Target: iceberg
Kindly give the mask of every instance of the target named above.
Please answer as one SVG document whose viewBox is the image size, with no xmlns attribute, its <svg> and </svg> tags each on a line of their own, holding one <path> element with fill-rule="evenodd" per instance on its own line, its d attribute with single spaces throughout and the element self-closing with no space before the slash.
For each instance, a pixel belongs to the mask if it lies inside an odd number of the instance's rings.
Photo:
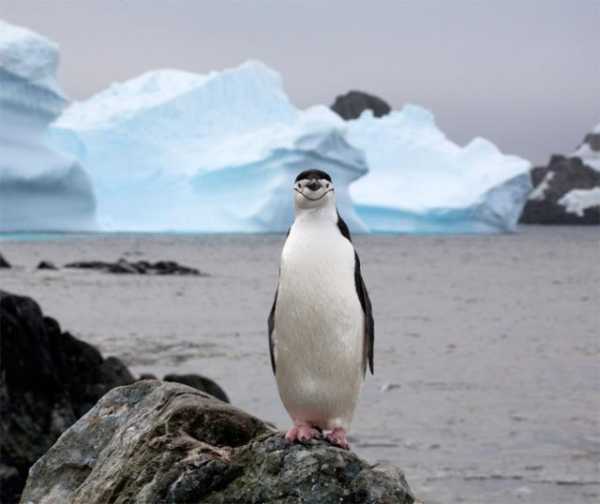
<svg viewBox="0 0 600 504">
<path fill-rule="evenodd" d="M 61 114 L 67 102 L 55 79 L 58 62 L 58 49 L 56 45 L 43 37 L 26 29 L 11 25 L 0 20 L 0 231 L 79 230 L 95 229 L 95 202 L 90 179 L 75 159 L 61 154 L 46 145 L 45 137 L 49 124 Z"/>
<path fill-rule="evenodd" d="M 50 143 L 66 155 L 74 156 L 84 165 L 92 180 L 96 192 L 100 224 L 103 230 L 233 232 L 259 232 L 286 231 L 293 219 L 291 189 L 296 173 L 314 166 L 328 171 L 335 180 L 339 211 L 353 230 L 367 231 L 353 207 L 349 192 L 349 185 L 368 171 L 364 155 L 347 141 L 343 122 L 332 119 L 333 114 L 325 107 L 315 107 L 302 112 L 292 105 L 283 90 L 280 76 L 260 62 L 249 61 L 236 68 L 202 75 L 175 70 L 153 71 L 111 87 L 83 102 L 72 104 L 52 126 L 49 136 Z"/>
<path fill-rule="evenodd" d="M 503 155 L 491 142 L 477 137 L 463 148 L 453 143 L 436 127 L 433 116 L 429 111 L 414 105 L 406 105 L 403 109 L 377 119 L 368 109 L 357 119 L 348 121 L 347 138 L 350 144 L 365 152 L 370 172 L 351 187 L 351 195 L 359 216 L 371 231 L 419 233 L 470 232 L 493 232 L 514 230 L 528 195 L 532 188 L 529 172 L 532 164 L 520 157 Z"/>
<path fill-rule="evenodd" d="M 355 120 L 345 121 L 322 105 L 299 111 L 283 91 L 281 76 L 260 62 L 250 61 L 235 68 L 203 75 L 175 70 L 156 70 L 111 87 L 84 102 L 72 104 L 51 127 L 49 138 L 53 146 L 67 155 L 76 157 L 90 174 L 97 195 L 100 224 L 104 230 L 234 232 L 269 232 L 286 230 L 294 219 L 290 187 L 297 172 L 313 167 L 328 171 L 334 179 L 339 210 L 353 231 L 404 232 L 480 232 L 513 230 L 531 187 L 528 162 L 516 157 L 502 155 L 492 143 L 479 138 L 462 148 L 449 141 L 435 125 L 431 112 L 413 105 L 376 119 L 368 110 Z"/>
</svg>

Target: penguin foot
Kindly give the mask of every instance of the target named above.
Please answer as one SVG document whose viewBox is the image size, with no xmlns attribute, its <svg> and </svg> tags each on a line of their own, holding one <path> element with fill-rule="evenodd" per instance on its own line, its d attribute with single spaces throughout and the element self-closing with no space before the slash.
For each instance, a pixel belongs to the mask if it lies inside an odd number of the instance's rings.
<svg viewBox="0 0 600 504">
<path fill-rule="evenodd" d="M 347 437 L 345 429 L 340 427 L 337 427 L 330 432 L 326 436 L 327 441 L 334 445 L 347 450 L 349 449 L 349 444 L 347 440 Z"/>
<path fill-rule="evenodd" d="M 291 442 L 298 441 L 308 441 L 315 438 L 320 437 L 321 433 L 318 429 L 314 428 L 307 424 L 299 424 L 294 426 L 288 430 L 285 436 L 286 440 Z"/>
</svg>

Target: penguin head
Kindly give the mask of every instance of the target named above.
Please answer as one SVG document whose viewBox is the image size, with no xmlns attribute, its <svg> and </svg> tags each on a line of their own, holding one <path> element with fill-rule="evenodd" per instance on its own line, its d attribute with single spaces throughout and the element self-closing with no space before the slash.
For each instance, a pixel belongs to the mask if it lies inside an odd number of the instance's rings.
<svg viewBox="0 0 600 504">
<path fill-rule="evenodd" d="M 330 175 L 323 171 L 314 169 L 301 172 L 296 178 L 294 184 L 295 198 L 295 205 L 297 209 L 317 209 L 332 205 L 335 207 L 334 187 Z"/>
</svg>

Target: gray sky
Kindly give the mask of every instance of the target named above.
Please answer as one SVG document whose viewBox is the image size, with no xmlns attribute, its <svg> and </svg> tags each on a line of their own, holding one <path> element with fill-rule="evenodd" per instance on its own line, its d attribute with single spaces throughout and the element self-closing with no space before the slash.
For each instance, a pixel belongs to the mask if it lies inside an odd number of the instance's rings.
<svg viewBox="0 0 600 504">
<path fill-rule="evenodd" d="M 505 152 L 518 154 L 537 162 L 545 162 L 552 152 L 570 152 L 592 126 L 600 122 L 600 0 L 422 0 L 418 1 L 288 0 L 186 0 L 0 0 L 0 18 L 32 28 L 58 42 L 61 47 L 60 83 L 72 98 L 82 99 L 108 86 L 114 80 L 125 80 L 151 69 L 170 67 L 203 73 L 236 65 L 249 58 L 262 60 L 283 74 L 286 91 L 299 108 L 318 103 L 330 104 L 336 95 L 351 89 L 362 89 L 383 97 L 396 109 L 408 101 L 432 109 L 438 123 L 451 139 L 462 144 L 477 135 L 491 139 Z"/>
</svg>

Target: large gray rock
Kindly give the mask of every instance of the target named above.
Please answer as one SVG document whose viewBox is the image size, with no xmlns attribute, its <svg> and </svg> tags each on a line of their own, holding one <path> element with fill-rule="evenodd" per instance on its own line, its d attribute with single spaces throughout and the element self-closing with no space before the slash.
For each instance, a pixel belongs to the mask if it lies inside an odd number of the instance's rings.
<svg viewBox="0 0 600 504">
<path fill-rule="evenodd" d="M 271 503 L 412 503 L 414 499 L 401 472 L 390 466 L 371 466 L 352 453 L 332 446 L 323 441 L 291 445 L 262 421 L 206 394 L 181 384 L 152 381 L 141 381 L 129 386 L 116 388 L 107 394 L 83 417 L 60 437 L 57 443 L 32 467 L 21 503 L 119 504 L 130 503 L 229 503 L 234 504 Z"/>
<path fill-rule="evenodd" d="M 366 110 L 371 110 L 375 117 L 381 117 L 390 113 L 391 108 L 387 102 L 376 96 L 360 91 L 350 91 L 344 95 L 337 96 L 333 105 L 331 105 L 331 109 L 339 115 L 345 120 L 356 119 Z"/>
<path fill-rule="evenodd" d="M 33 299 L 0 291 L 0 503 L 17 503 L 31 465 L 57 440 L 61 433 L 92 407 L 111 388 L 133 382 L 133 378 L 123 363 L 115 358 L 104 359 L 96 348 L 62 331 L 57 321 L 44 316 L 39 306 Z"/>
</svg>

